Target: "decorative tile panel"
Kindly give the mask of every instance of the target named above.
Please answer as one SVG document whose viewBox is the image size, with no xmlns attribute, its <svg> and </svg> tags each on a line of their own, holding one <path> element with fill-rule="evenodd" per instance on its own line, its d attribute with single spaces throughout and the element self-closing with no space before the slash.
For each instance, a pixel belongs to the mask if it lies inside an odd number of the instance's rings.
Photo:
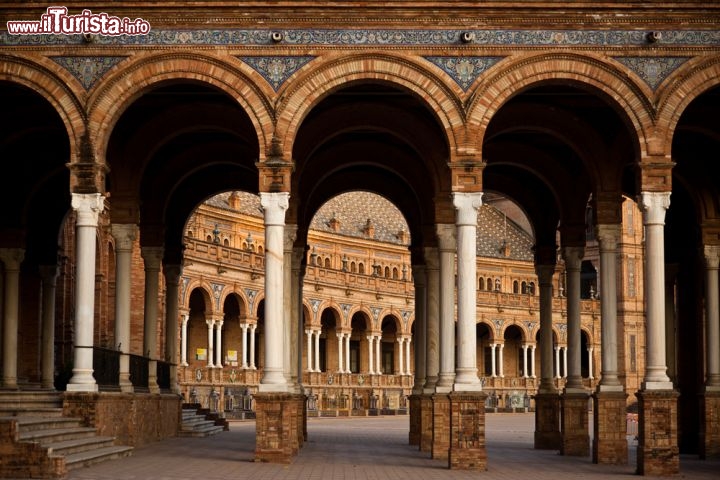
<svg viewBox="0 0 720 480">
<path fill-rule="evenodd" d="M 315 58 L 314 56 L 249 56 L 244 57 L 238 57 L 244 62 L 248 64 L 269 82 L 275 91 L 294 73 L 311 60 Z"/>
<path fill-rule="evenodd" d="M 49 57 L 55 62 L 63 67 L 71 73 L 83 86 L 86 90 L 90 90 L 95 83 L 108 71 L 114 66 L 127 57 L 119 56 L 59 56 L 57 57 Z"/>
<path fill-rule="evenodd" d="M 470 87 L 479 76 L 481 74 L 504 57 L 424 57 L 428 60 L 442 69 L 451 76 L 460 87 L 465 91 Z"/>
<path fill-rule="evenodd" d="M 613 57 L 618 61 L 628 67 L 645 81 L 653 90 L 674 71 L 687 61 L 691 57 Z"/>
</svg>

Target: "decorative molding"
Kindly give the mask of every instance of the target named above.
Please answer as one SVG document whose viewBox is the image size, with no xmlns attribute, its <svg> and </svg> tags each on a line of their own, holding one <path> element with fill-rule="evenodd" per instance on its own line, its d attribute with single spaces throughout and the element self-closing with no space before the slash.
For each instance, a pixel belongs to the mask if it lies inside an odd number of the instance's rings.
<svg viewBox="0 0 720 480">
<path fill-rule="evenodd" d="M 654 90 L 674 71 L 691 58 L 689 57 L 612 57 L 629 68 L 640 77 Z"/>
<path fill-rule="evenodd" d="M 494 65 L 504 57 L 478 57 L 438 56 L 423 57 L 445 71 L 465 92 L 469 88 L 480 75 Z"/>
<path fill-rule="evenodd" d="M 223 284 L 211 283 L 212 291 L 215 298 L 216 306 L 218 310 L 221 308 L 220 302 L 221 296 L 225 286 Z"/>
<path fill-rule="evenodd" d="M 318 312 L 319 307 L 322 302 L 322 300 L 318 299 L 309 299 L 310 305 L 311 303 L 311 308 L 314 314 L 317 314 Z"/>
<path fill-rule="evenodd" d="M 347 304 L 341 303 L 340 306 L 343 313 L 345 319 L 346 319 L 347 321 L 349 312 L 352 307 L 352 305 L 351 304 Z"/>
<path fill-rule="evenodd" d="M 254 311 L 254 304 L 258 291 L 250 288 L 245 288 L 245 293 L 249 303 L 249 311 L 252 312 Z"/>
<path fill-rule="evenodd" d="M 401 29 L 281 29 L 282 40 L 279 45 L 342 45 L 347 46 L 360 45 L 364 46 L 413 45 L 443 45 L 552 46 L 638 46 L 647 45 L 647 30 L 549 30 L 541 29 L 515 30 Z M 95 36 L 93 45 L 173 45 L 278 46 L 271 38 L 273 31 L 269 29 L 243 29 L 229 28 L 208 30 L 204 29 L 190 30 L 154 29 L 148 35 L 128 36 Z M 662 46 L 690 46 L 697 45 L 716 46 L 720 41 L 720 30 L 662 30 Z M 0 45 L 46 46 L 51 45 L 83 45 L 85 42 L 81 35 L 10 35 L 4 30 L 0 35 Z M 475 36 L 472 44 L 462 44 L 461 35 L 466 32 Z"/>
<path fill-rule="evenodd" d="M 271 85 L 276 92 L 282 84 L 293 74 L 303 66 L 316 57 L 312 56 L 243 56 L 238 58 L 249 65 L 271 84 Z"/>
<path fill-rule="evenodd" d="M 86 90 L 90 90 L 94 84 L 108 72 L 108 71 L 127 57 L 121 56 L 58 56 L 49 58 L 70 72 L 83 86 Z"/>
</svg>

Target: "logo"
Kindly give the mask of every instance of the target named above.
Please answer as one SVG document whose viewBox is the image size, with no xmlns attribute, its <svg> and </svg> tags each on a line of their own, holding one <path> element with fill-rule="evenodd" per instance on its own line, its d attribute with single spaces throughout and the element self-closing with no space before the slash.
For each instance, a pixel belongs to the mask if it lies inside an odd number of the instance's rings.
<svg viewBox="0 0 720 480">
<path fill-rule="evenodd" d="M 72 35 L 76 34 L 87 35 L 115 36 L 126 35 L 147 35 L 150 31 L 150 23 L 140 18 L 132 20 L 126 17 L 121 18 L 104 13 L 94 14 L 89 9 L 85 9 L 78 15 L 69 15 L 67 7 L 61 6 L 47 7 L 46 13 L 42 15 L 40 21 L 7 21 L 7 30 L 10 35 L 27 35 L 50 34 Z"/>
</svg>

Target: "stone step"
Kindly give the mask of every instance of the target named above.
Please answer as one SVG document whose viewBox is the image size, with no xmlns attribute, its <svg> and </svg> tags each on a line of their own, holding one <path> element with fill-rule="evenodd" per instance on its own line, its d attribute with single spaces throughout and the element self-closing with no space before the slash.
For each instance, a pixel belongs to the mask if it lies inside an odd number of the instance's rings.
<svg viewBox="0 0 720 480">
<path fill-rule="evenodd" d="M 47 449 L 49 455 L 54 456 L 61 455 L 66 457 L 72 454 L 93 450 L 114 446 L 114 437 L 109 437 L 93 436 L 49 443 L 41 443 L 42 447 Z"/>
<path fill-rule="evenodd" d="M 205 437 L 217 434 L 223 431 L 223 427 L 212 424 L 208 425 L 201 426 L 191 429 L 186 430 L 182 429 L 178 434 L 178 436 L 183 437 Z"/>
<path fill-rule="evenodd" d="M 23 433 L 40 430 L 47 430 L 65 428 L 73 428 L 82 427 L 81 420 L 77 418 L 57 417 L 45 417 L 41 416 L 35 417 L 16 417 L 19 431 Z"/>
<path fill-rule="evenodd" d="M 126 446 L 106 446 L 108 447 L 99 448 L 75 453 L 65 456 L 65 462 L 68 470 L 76 469 L 109 460 L 126 457 L 131 455 L 133 448 Z"/>
<path fill-rule="evenodd" d="M 62 395 L 56 392 L 32 391 L 0 391 L 0 416 L 47 416 L 58 417 L 62 416 Z"/>
<path fill-rule="evenodd" d="M 96 432 L 94 428 L 88 427 L 78 427 L 74 428 L 59 428 L 43 430 L 37 430 L 26 432 L 20 432 L 19 439 L 22 442 L 38 442 L 43 444 L 96 436 Z"/>
</svg>

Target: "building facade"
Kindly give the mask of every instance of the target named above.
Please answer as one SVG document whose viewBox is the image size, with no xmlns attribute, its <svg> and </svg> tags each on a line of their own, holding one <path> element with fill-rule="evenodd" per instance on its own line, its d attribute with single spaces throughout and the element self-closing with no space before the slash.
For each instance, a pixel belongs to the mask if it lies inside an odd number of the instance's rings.
<svg viewBox="0 0 720 480">
<path fill-rule="evenodd" d="M 113 427 L 118 406 L 133 404 L 138 417 L 166 421 L 179 403 L 180 382 L 197 373 L 201 331 L 207 332 L 207 363 L 199 378 L 224 376 L 234 355 L 210 346 L 227 335 L 250 343 L 262 326 L 255 410 L 257 416 L 256 459 L 289 462 L 305 441 L 305 377 L 319 385 L 336 348 L 339 372 L 363 367 L 361 330 L 375 345 L 375 371 L 384 372 L 383 349 L 395 333 L 397 390 L 409 388 L 410 442 L 454 468 L 485 469 L 484 418 L 488 380 L 481 381 L 488 346 L 504 370 L 507 345 L 536 346 L 535 447 L 558 449 L 563 455 L 590 455 L 599 463 L 627 462 L 625 412 L 629 395 L 637 397 L 639 418 L 638 473 L 677 474 L 680 451 L 712 457 L 720 452 L 720 313 L 718 305 L 719 195 L 713 160 L 718 150 L 719 9 L 715 2 L 610 2 L 344 2 L 342 7 L 313 1 L 278 4 L 155 2 L 151 4 L 70 2 L 56 9 L 25 2 L 6 2 L 1 9 L 0 54 L 1 149 L 6 162 L 0 199 L 8 208 L 0 223 L 3 301 L 2 387 L 14 391 L 30 384 L 48 389 L 62 376 L 64 409 L 86 414 L 93 425 Z M 389 199 L 406 218 L 412 286 L 403 287 L 401 262 L 376 262 L 371 275 L 344 275 L 341 261 L 317 244 L 312 265 L 311 220 L 328 199 L 351 190 L 371 191 Z M 524 210 L 532 229 L 536 297 L 508 293 L 532 276 L 477 264 L 478 216 L 485 198 L 494 191 L 512 200 Z M 187 241 L 187 220 L 196 206 L 214 194 L 231 191 L 258 194 L 262 213 L 262 253 L 202 237 Z M 365 310 L 347 299 L 331 303 L 323 275 L 339 284 L 351 278 L 368 280 L 377 298 Z M 225 253 L 249 264 L 264 285 L 252 299 L 224 282 Z M 184 284 L 186 254 L 194 247 L 205 247 L 207 283 Z M 598 380 L 592 391 L 583 378 L 584 341 L 600 348 Z M 303 372 L 303 345 L 318 346 L 324 331 L 336 345 L 312 356 L 320 372 Z M 381 303 L 376 294 L 402 287 L 414 295 L 407 308 Z M 599 300 L 581 301 L 594 259 Z M 519 307 L 514 325 L 481 307 L 492 300 L 506 312 Z M 566 341 L 567 380 L 556 382 L 556 359 Z M 302 293 L 314 283 L 320 288 L 306 297 L 327 302 L 318 319 Z M 553 328 L 555 310 L 566 314 L 565 333 Z M 600 329 L 584 330 L 584 314 L 600 318 Z M 587 404 L 592 395 L 594 437 L 590 443 Z M 535 339 L 526 323 L 537 300 Z M 355 382 L 354 373 L 339 373 L 332 381 Z M 173 363 L 190 346 L 188 367 Z M 629 198 L 640 208 L 628 223 Z M 56 376 L 56 348 L 66 370 Z M 487 289 L 500 276 L 501 294 Z M 99 385 L 113 385 L 117 391 L 104 393 Z M 490 383 L 505 381 L 498 370 Z"/>
</svg>

